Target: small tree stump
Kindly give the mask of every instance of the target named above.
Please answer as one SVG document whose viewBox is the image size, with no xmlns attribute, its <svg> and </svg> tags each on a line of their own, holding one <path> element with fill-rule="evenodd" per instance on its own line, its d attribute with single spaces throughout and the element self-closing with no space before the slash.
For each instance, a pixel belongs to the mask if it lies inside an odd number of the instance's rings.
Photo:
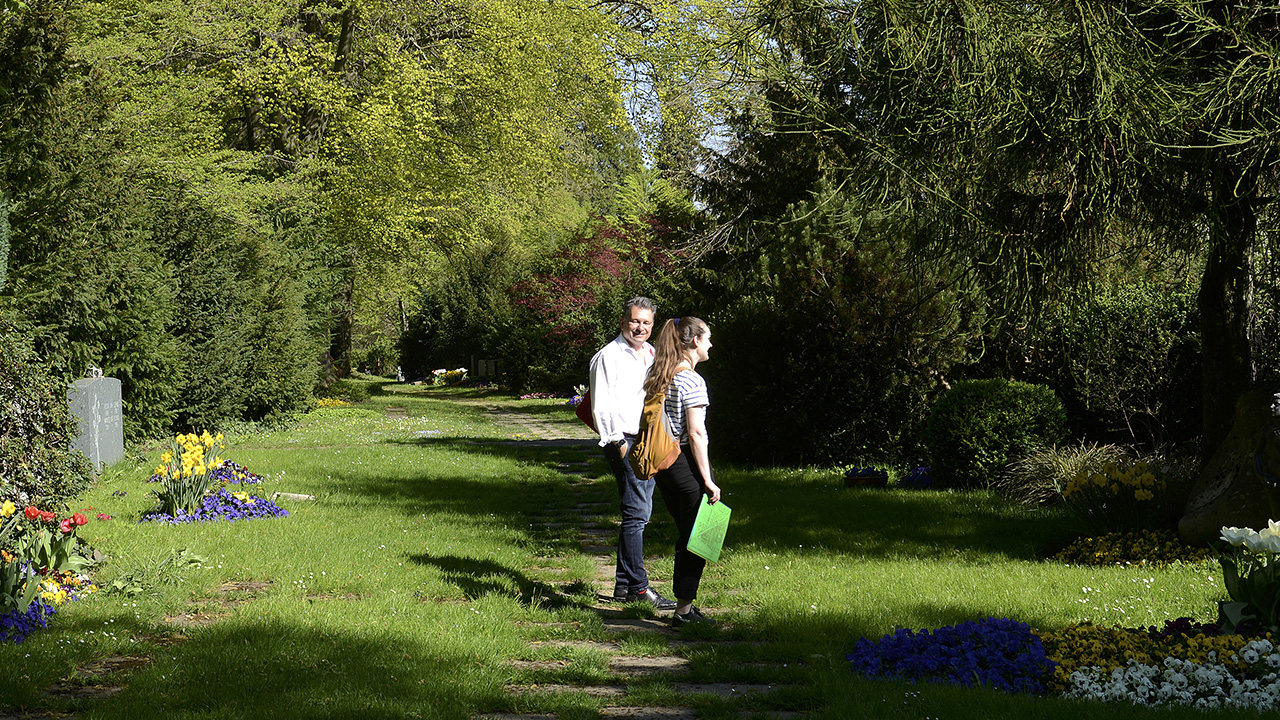
<svg viewBox="0 0 1280 720">
<path fill-rule="evenodd" d="M 1265 527 L 1269 519 L 1280 519 L 1275 509 L 1276 500 L 1280 498 L 1280 452 L 1280 394 L 1274 386 L 1252 388 L 1237 401 L 1233 426 L 1226 439 L 1203 468 L 1191 492 L 1187 507 L 1178 525 L 1179 536 L 1188 544 L 1197 544 L 1218 537 L 1222 526 Z"/>
</svg>

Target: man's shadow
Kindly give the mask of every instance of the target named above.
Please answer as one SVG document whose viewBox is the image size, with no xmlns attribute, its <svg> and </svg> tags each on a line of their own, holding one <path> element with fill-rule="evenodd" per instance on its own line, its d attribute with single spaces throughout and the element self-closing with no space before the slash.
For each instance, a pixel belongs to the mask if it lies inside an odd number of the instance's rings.
<svg viewBox="0 0 1280 720">
<path fill-rule="evenodd" d="M 409 557 L 412 562 L 440 570 L 444 579 L 460 588 L 468 599 L 473 600 L 489 594 L 511 597 L 511 583 L 518 588 L 520 604 L 527 606 L 538 605 L 546 609 L 554 610 L 572 607 L 585 608 L 590 606 L 595 593 L 584 581 L 576 581 L 562 587 L 531 578 L 523 572 L 490 560 L 451 555 L 416 554 Z"/>
</svg>

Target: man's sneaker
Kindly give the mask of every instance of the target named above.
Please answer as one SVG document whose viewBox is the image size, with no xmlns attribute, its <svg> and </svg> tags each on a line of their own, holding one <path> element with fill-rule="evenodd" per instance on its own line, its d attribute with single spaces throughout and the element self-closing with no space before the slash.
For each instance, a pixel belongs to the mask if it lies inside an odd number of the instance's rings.
<svg viewBox="0 0 1280 720">
<path fill-rule="evenodd" d="M 624 585 L 615 585 L 613 593 L 613 600 L 619 602 L 623 602 L 627 601 L 629 595 L 628 588 Z"/>
<path fill-rule="evenodd" d="M 626 595 L 626 602 L 644 602 L 650 604 L 657 610 L 663 611 L 668 610 L 674 610 L 678 604 L 674 601 L 663 597 L 650 587 L 639 593 Z"/>
<path fill-rule="evenodd" d="M 702 614 L 697 607 L 691 607 L 690 611 L 685 614 L 673 613 L 671 623 L 672 627 L 678 629 L 687 625 L 698 623 L 710 625 L 715 625 L 716 621 Z"/>
</svg>

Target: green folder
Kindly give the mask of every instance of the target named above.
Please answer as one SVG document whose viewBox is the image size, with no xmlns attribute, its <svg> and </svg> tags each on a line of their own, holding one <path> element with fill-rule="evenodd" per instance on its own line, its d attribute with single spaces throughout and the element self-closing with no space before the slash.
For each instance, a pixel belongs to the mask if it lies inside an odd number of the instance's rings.
<svg viewBox="0 0 1280 720">
<path fill-rule="evenodd" d="M 709 505 L 707 496 L 703 494 L 687 549 L 710 562 L 718 562 L 722 548 L 732 510 L 722 502 Z"/>
</svg>

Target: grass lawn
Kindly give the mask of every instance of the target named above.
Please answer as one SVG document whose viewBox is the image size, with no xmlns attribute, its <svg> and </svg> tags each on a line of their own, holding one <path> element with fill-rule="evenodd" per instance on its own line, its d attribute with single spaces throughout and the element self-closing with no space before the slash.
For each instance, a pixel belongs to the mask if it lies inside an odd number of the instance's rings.
<svg viewBox="0 0 1280 720">
<path fill-rule="evenodd" d="M 681 706 L 710 719 L 786 709 L 818 718 L 1235 717 L 1251 713 L 1151 710 L 938 686 L 862 680 L 851 673 L 844 656 L 861 636 L 876 638 L 899 627 L 927 628 L 990 616 L 1006 616 L 1045 630 L 1088 619 L 1100 624 L 1151 625 L 1179 615 L 1213 619 L 1216 600 L 1225 597 L 1216 563 L 1149 569 L 1067 567 L 1041 559 L 1074 537 L 1074 527 L 1059 510 L 1021 508 L 990 494 L 845 489 L 836 473 L 804 469 L 717 468 L 734 514 L 723 562 L 708 567 L 698 604 L 719 612 L 720 628 L 690 628 L 683 634 L 610 632 L 595 608 L 596 561 L 581 546 L 576 524 L 608 529 L 617 519 L 614 482 L 593 446 L 545 447 L 509 442 L 518 431 L 486 421 L 472 391 L 395 386 L 397 394 L 376 392 L 355 407 L 314 411 L 289 430 L 230 437 L 224 456 L 270 478 L 254 495 L 278 491 L 314 495 L 315 501 L 280 501 L 291 517 L 185 526 L 135 523 L 152 502 L 146 480 L 159 454 L 114 466 L 74 508 L 109 513 L 113 521 L 91 521 L 80 534 L 109 558 L 96 572 L 104 592 L 62 608 L 49 626 L 20 645 L 0 645 L 0 710 L 110 718 L 467 718 L 496 712 L 593 719 L 606 706 Z M 663 675 L 620 679 L 610 672 L 610 655 L 591 643 L 611 643 L 624 656 L 674 655 L 688 661 L 680 682 L 774 685 L 774 691 L 735 697 L 682 693 Z M 646 537 L 656 588 L 668 595 L 674 527 L 659 505 Z M 577 422 L 558 402 L 491 396 L 482 399 L 543 422 Z M 625 684 L 626 695 L 600 698 L 586 688 Z M 576 686 L 563 692 L 516 694 L 509 687 Z M 629 607 L 631 617 L 652 617 L 644 607 Z"/>
</svg>

